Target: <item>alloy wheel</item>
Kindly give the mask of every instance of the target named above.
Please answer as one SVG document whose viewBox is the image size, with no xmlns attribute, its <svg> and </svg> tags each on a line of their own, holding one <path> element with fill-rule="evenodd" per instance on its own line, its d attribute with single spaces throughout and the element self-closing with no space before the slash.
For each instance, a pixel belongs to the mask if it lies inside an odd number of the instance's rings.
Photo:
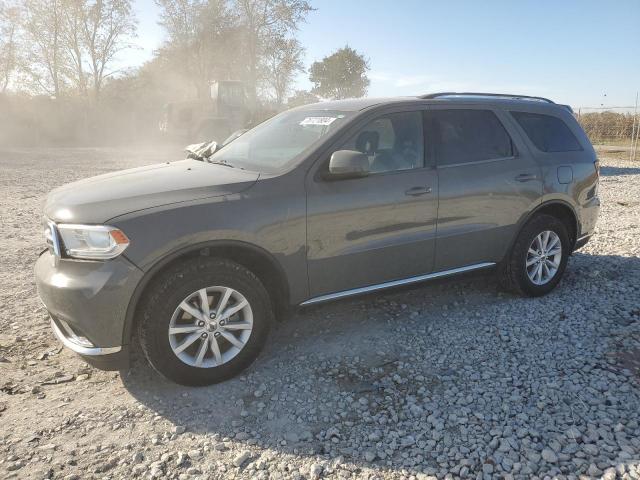
<svg viewBox="0 0 640 480">
<path fill-rule="evenodd" d="M 533 240 L 528 249 L 526 259 L 526 270 L 529 280 L 536 285 L 544 285 L 554 278 L 559 269 L 562 258 L 562 246 L 560 238 L 554 231 L 546 230 L 537 235 Z"/>
<path fill-rule="evenodd" d="M 174 311 L 169 326 L 168 336 L 172 351 L 182 362 L 193 367 L 204 368 L 216 367 L 228 362 L 240 353 L 250 338 L 253 327 L 253 313 L 250 304 L 242 294 L 233 288 L 222 286 L 212 286 L 195 291 L 185 298 Z"/>
</svg>

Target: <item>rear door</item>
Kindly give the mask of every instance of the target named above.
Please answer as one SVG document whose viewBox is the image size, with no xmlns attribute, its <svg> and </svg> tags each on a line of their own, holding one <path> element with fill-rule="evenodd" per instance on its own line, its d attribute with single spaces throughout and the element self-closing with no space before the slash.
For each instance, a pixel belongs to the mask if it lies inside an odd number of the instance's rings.
<svg viewBox="0 0 640 480">
<path fill-rule="evenodd" d="M 318 172 L 311 172 L 307 179 L 307 253 L 310 290 L 313 297 L 429 273 L 433 267 L 437 205 L 437 176 L 434 168 L 425 162 L 423 122 L 423 110 L 408 111 L 381 113 L 350 132 L 347 139 L 336 144 L 325 157 Z M 331 154 L 338 150 L 357 150 L 369 156 L 371 174 L 363 178 L 329 180 L 323 177 Z"/>
<path fill-rule="evenodd" d="M 432 106 L 427 115 L 427 130 L 433 133 L 432 147 L 439 179 L 439 204 L 435 263 L 434 270 L 439 271 L 487 262 L 497 262 L 502 259 L 515 233 L 516 227 L 523 214 L 539 204 L 542 192 L 541 170 L 522 141 L 506 113 L 501 110 L 471 105 L 461 106 Z"/>
</svg>

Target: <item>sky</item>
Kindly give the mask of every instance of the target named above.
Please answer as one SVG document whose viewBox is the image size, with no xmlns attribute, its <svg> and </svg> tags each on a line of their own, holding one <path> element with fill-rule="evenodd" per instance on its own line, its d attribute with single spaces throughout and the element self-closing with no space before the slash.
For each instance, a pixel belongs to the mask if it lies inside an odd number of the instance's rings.
<svg viewBox="0 0 640 480">
<path fill-rule="evenodd" d="M 513 93 L 543 96 L 575 107 L 632 106 L 640 87 L 640 0 L 593 1 L 589 0 L 490 0 L 480 1 L 466 0 L 310 0 L 316 9 L 300 27 L 297 36 L 306 50 L 305 67 L 348 44 L 369 59 L 370 96 L 413 95 L 441 91 L 471 91 Z M 163 43 L 164 33 L 158 22 L 159 11 L 153 0 L 134 0 L 139 22 L 138 48 L 127 53 L 126 63 L 137 66 L 152 57 L 154 49 Z M 302 73 L 296 80 L 296 88 L 311 88 L 307 73 Z"/>
</svg>

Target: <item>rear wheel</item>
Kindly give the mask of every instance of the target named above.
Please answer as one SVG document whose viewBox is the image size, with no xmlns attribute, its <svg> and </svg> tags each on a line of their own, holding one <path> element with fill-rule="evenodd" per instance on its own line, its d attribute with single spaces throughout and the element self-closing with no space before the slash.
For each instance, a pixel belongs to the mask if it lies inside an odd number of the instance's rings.
<svg viewBox="0 0 640 480">
<path fill-rule="evenodd" d="M 153 283 L 143 301 L 140 312 L 141 316 L 138 326 L 142 348 L 151 365 L 160 373 L 171 380 L 184 385 L 208 385 L 228 379 L 242 371 L 255 360 L 263 346 L 269 331 L 272 316 L 271 305 L 266 291 L 257 277 L 251 272 L 237 263 L 223 259 L 200 258 L 188 261 L 167 271 Z"/>
<path fill-rule="evenodd" d="M 555 217 L 542 214 L 536 216 L 523 227 L 509 256 L 501 267 L 500 280 L 501 285 L 504 289 L 531 296 L 538 296 L 543 295 L 553 290 L 560 281 L 566 267 L 570 251 L 570 241 L 565 225 Z"/>
</svg>

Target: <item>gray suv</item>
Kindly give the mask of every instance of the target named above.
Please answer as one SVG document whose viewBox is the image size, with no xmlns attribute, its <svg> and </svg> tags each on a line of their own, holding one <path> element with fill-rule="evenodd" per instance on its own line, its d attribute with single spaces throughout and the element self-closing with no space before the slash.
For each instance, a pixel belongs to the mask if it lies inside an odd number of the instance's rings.
<svg viewBox="0 0 640 480">
<path fill-rule="evenodd" d="M 469 93 L 444 93 L 407 98 L 346 100 L 309 105 L 279 114 L 202 158 L 148 166 L 94 177 L 51 191 L 45 206 L 44 230 L 48 247 L 37 261 L 35 271 L 39 294 L 51 316 L 51 327 L 62 342 L 97 367 L 105 369 L 126 368 L 132 339 L 137 338 L 151 366 L 169 379 L 185 385 L 206 385 L 227 379 L 246 368 L 259 354 L 274 318 L 281 318 L 292 308 L 471 271 L 494 268 L 503 288 L 530 296 L 545 295 L 559 283 L 572 252 L 585 244 L 593 233 L 599 209 L 598 187 L 599 169 L 596 153 L 568 107 L 538 97 Z"/>
</svg>

